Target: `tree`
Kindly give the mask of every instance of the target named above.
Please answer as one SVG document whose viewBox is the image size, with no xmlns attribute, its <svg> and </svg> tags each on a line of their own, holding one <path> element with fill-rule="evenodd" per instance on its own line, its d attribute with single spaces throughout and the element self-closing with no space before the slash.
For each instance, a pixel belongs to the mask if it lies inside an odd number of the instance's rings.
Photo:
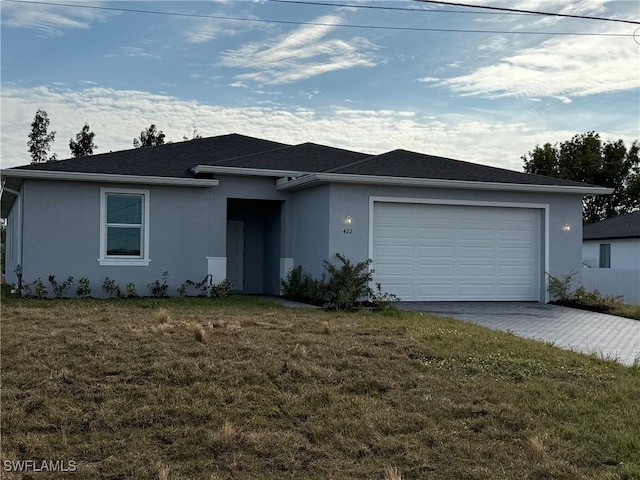
<svg viewBox="0 0 640 480">
<path fill-rule="evenodd" d="M 95 133 L 90 131 L 90 126 L 86 123 L 82 129 L 76 136 L 76 140 L 70 139 L 69 146 L 72 154 L 75 158 L 93 155 L 93 150 L 99 148 L 94 142 Z"/>
<path fill-rule="evenodd" d="M 636 210 L 640 207 L 640 162 L 638 141 L 634 141 L 628 150 L 622 140 L 602 142 L 598 134 L 593 131 L 582 134 L 577 134 L 570 140 L 554 145 L 547 143 L 542 147 L 536 146 L 533 151 L 522 157 L 525 173 L 538 174 L 612 188 L 615 189 L 611 195 L 587 196 L 583 198 L 583 220 L 585 224 L 592 223 Z"/>
<path fill-rule="evenodd" d="M 50 121 L 45 110 L 39 109 L 36 113 L 33 121 L 31 125 L 31 131 L 28 136 L 29 140 L 27 143 L 32 160 L 32 164 L 42 163 L 56 160 L 55 153 L 48 157 L 48 153 L 50 149 L 51 145 L 55 138 L 56 131 L 48 132 Z"/>
<path fill-rule="evenodd" d="M 199 139 L 203 138 L 201 134 L 196 129 L 195 125 L 191 125 L 190 129 L 187 134 L 183 136 L 183 141 L 187 141 Z"/>
<path fill-rule="evenodd" d="M 134 138 L 133 143 L 134 147 L 136 148 L 160 145 L 164 144 L 165 135 L 162 131 L 158 131 L 156 125 L 152 124 L 148 129 L 141 131 L 139 138 Z"/>
</svg>

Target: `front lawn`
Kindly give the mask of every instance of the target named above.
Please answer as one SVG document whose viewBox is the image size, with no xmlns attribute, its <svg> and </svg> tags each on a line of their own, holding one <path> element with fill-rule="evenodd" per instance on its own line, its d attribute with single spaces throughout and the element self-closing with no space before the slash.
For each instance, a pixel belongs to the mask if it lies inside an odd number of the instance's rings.
<svg viewBox="0 0 640 480">
<path fill-rule="evenodd" d="M 427 479 L 640 479 L 640 366 L 628 367 L 449 319 L 410 313 L 388 316 L 369 313 L 335 313 L 306 309 L 288 309 L 261 298 L 233 297 L 224 299 L 118 300 L 6 300 L 2 306 L 1 345 L 2 467 L 4 478 L 257 479 L 393 479 Z M 73 461 L 78 471 L 71 473 L 9 473 L 7 460 Z"/>
</svg>

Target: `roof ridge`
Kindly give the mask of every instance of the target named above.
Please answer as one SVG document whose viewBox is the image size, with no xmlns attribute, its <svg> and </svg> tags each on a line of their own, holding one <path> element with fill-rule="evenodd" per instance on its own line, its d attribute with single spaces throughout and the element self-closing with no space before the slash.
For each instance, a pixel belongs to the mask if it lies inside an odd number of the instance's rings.
<svg viewBox="0 0 640 480">
<path fill-rule="evenodd" d="M 215 165 L 223 165 L 234 160 L 248 158 L 259 155 L 262 155 L 266 153 L 274 152 L 288 149 L 293 147 L 296 145 L 286 145 L 286 144 L 282 147 L 275 148 L 271 149 L 263 150 L 262 151 L 249 154 L 230 157 L 228 157 L 223 160 L 217 161 Z M 201 164 L 207 165 L 207 162 Z M 273 143 L 279 143 L 278 141 Z"/>
<path fill-rule="evenodd" d="M 362 154 L 366 156 L 365 157 L 346 164 L 326 170 L 320 173 L 339 173 L 338 170 L 339 170 L 363 163 L 372 159 L 380 155 L 381 154 L 372 155 Z"/>
</svg>

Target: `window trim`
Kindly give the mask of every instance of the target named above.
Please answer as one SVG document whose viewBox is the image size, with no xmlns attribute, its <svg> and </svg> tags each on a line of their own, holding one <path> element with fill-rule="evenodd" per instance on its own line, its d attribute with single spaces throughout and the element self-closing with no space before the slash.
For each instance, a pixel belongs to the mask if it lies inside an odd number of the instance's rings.
<svg viewBox="0 0 640 480">
<path fill-rule="evenodd" d="M 100 248 L 98 261 L 100 266 L 147 266 L 150 264 L 149 249 L 149 228 L 150 208 L 149 203 L 150 191 L 145 189 L 107 188 L 100 188 Z M 133 258 L 128 256 L 108 256 L 106 252 L 107 248 L 107 196 L 110 194 L 133 195 L 140 195 L 143 197 L 142 234 L 142 256 Z"/>
</svg>

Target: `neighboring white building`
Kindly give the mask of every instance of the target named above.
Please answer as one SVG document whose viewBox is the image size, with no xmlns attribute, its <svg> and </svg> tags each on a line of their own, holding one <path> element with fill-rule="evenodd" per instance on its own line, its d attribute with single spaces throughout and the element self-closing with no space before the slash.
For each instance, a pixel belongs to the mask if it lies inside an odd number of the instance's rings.
<svg viewBox="0 0 640 480">
<path fill-rule="evenodd" d="M 640 211 L 634 213 L 623 215 L 585 226 L 583 230 L 583 262 L 585 267 L 582 273 L 582 283 L 587 290 L 598 290 L 605 295 L 623 295 L 625 303 L 634 304 L 640 304 Z"/>
<path fill-rule="evenodd" d="M 585 226 L 583 230 L 583 262 L 587 267 L 596 268 L 627 269 L 640 269 L 640 211 L 634 213 L 623 215 Z"/>
</svg>

